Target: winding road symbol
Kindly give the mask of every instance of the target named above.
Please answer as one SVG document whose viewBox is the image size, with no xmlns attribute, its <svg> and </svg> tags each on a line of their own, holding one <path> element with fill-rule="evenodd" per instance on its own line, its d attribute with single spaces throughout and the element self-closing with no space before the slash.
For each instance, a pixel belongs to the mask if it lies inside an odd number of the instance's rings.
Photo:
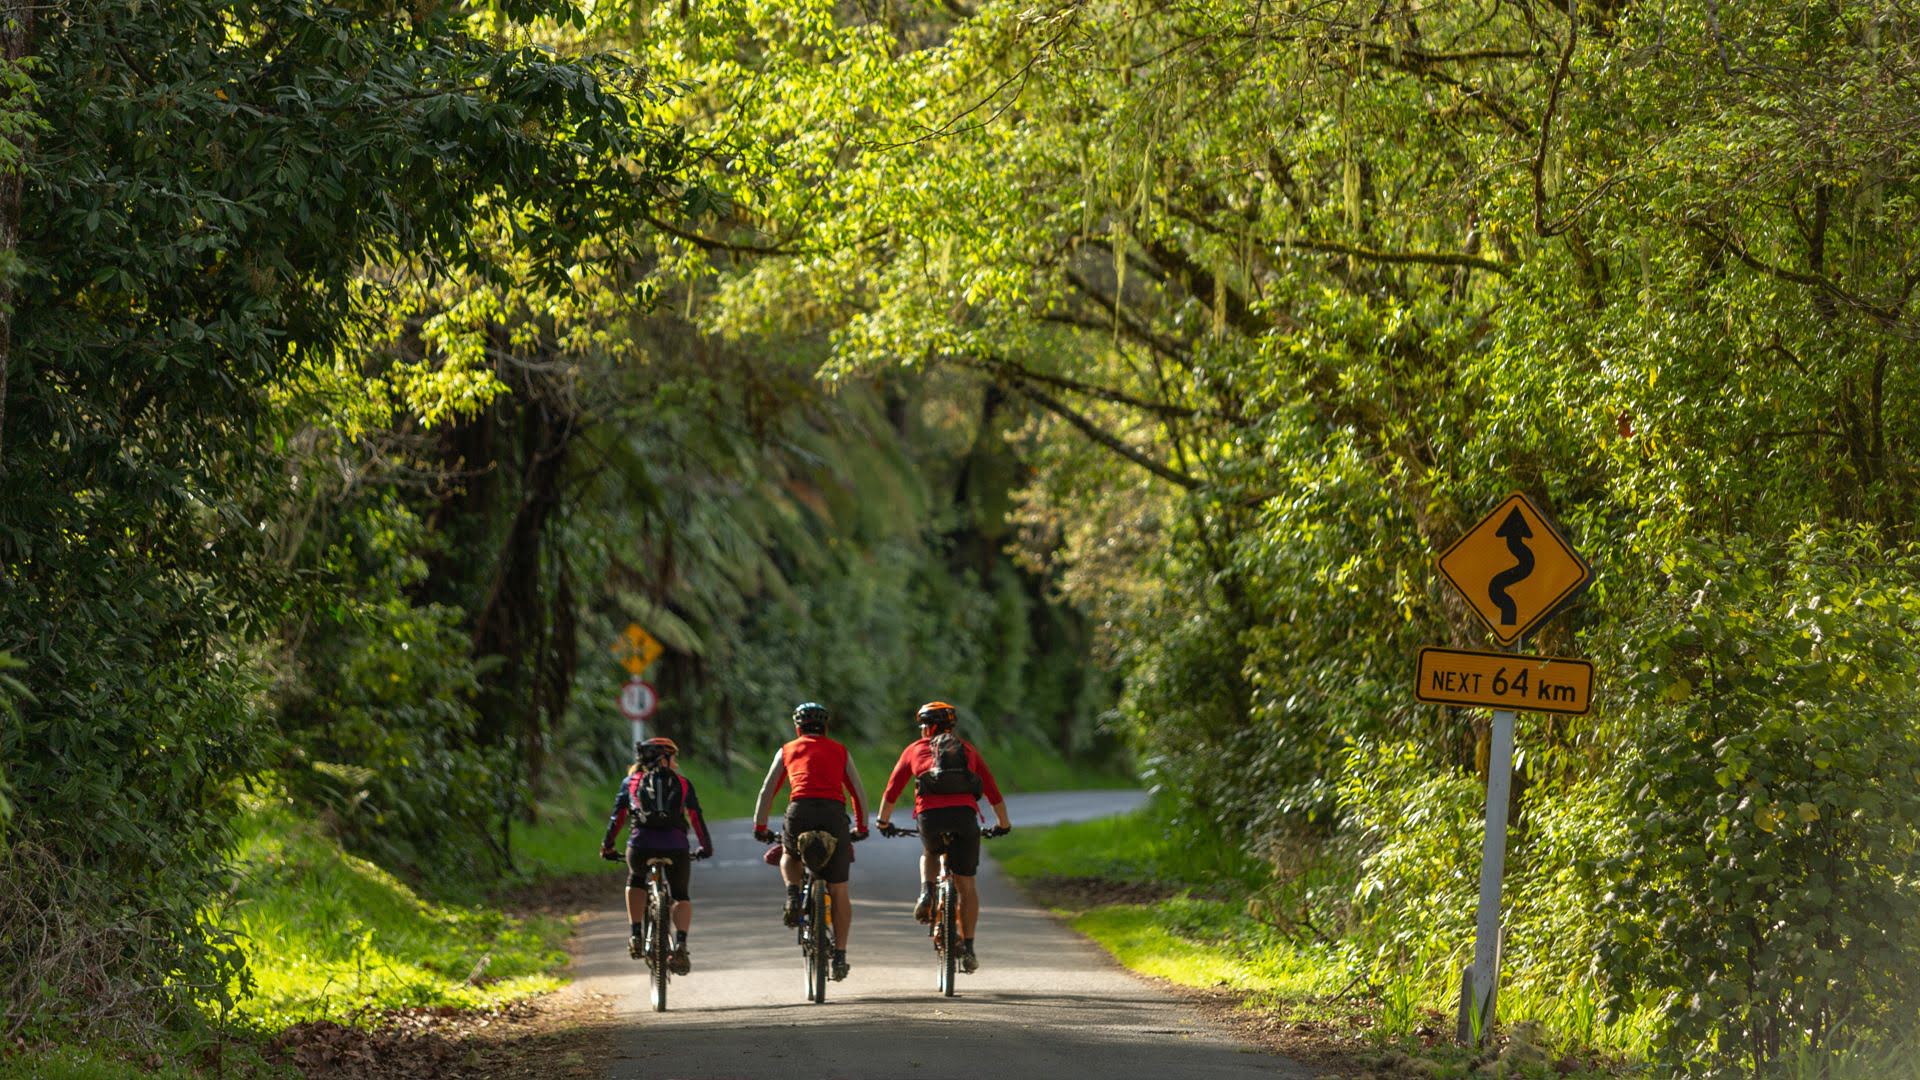
<svg viewBox="0 0 1920 1080">
<path fill-rule="evenodd" d="M 1500 645 L 1511 646 L 1530 633 L 1569 601 L 1592 579 L 1591 569 L 1539 508 L 1521 492 L 1510 495 L 1455 542 L 1437 560 L 1438 568 Z"/>
<path fill-rule="evenodd" d="M 1494 576 L 1488 586 L 1488 596 L 1499 609 L 1502 626 L 1513 626 L 1517 621 L 1517 604 L 1509 595 L 1507 589 L 1525 580 L 1533 571 L 1536 561 L 1532 551 L 1524 542 L 1532 537 L 1533 533 L 1520 509 L 1516 506 L 1496 531 L 1495 535 L 1506 540 L 1508 549 L 1517 561 L 1515 566 Z"/>
</svg>

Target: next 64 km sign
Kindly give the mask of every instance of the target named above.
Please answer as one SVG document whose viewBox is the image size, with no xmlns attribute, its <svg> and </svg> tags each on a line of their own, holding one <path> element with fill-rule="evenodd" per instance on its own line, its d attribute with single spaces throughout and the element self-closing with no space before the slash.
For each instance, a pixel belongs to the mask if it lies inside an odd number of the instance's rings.
<svg viewBox="0 0 1920 1080">
<path fill-rule="evenodd" d="M 1593 665 L 1585 660 L 1468 651 L 1426 646 L 1420 650 L 1416 698 L 1424 702 L 1460 706 L 1483 706 L 1497 709 L 1548 712 L 1579 715 L 1588 712 L 1593 681 Z"/>
</svg>

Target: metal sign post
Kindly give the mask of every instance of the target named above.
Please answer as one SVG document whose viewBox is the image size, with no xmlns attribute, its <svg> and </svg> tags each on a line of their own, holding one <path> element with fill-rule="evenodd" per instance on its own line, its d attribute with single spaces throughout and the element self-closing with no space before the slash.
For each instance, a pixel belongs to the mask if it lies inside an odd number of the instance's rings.
<svg viewBox="0 0 1920 1080">
<path fill-rule="evenodd" d="M 1492 714 L 1488 768 L 1486 814 L 1474 957 L 1460 1011 L 1458 1036 L 1460 1041 L 1478 1045 L 1494 1027 L 1498 973 L 1502 940 L 1501 925 L 1501 901 L 1515 737 L 1516 712 L 1496 709 Z"/>
</svg>

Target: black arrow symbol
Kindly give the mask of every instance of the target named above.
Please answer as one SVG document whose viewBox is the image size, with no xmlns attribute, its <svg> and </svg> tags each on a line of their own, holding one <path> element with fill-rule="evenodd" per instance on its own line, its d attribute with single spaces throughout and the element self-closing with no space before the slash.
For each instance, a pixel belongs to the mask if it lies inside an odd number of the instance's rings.
<svg viewBox="0 0 1920 1080">
<path fill-rule="evenodd" d="M 1509 550 L 1517 560 L 1516 565 L 1494 576 L 1488 586 L 1488 596 L 1500 609 L 1502 625 L 1514 625 L 1517 621 L 1517 604 L 1507 593 L 1508 588 L 1522 581 L 1530 575 L 1535 565 L 1535 556 L 1523 541 L 1531 538 L 1533 534 L 1520 510 L 1517 506 L 1496 530 L 1496 536 L 1506 539 Z"/>
</svg>

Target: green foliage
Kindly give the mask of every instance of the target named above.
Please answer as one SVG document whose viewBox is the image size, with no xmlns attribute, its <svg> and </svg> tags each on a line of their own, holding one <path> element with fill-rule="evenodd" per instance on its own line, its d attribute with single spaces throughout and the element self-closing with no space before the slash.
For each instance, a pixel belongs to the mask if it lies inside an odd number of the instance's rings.
<svg viewBox="0 0 1920 1080">
<path fill-rule="evenodd" d="M 390 865 L 412 866 L 438 880 L 458 881 L 501 854 L 499 827 L 510 771 L 500 750 L 475 744 L 476 715 L 471 705 L 480 684 L 468 637 L 458 626 L 459 613 L 441 605 L 413 603 L 407 595 L 427 577 L 421 551 L 430 542 L 419 520 L 405 507 L 385 499 L 357 510 L 343 506 L 327 534 L 333 541 L 324 556 L 310 559 L 318 602 L 290 652 L 300 668 L 284 677 L 275 710 L 290 757 L 281 775 L 306 813 L 329 822 L 358 849 L 378 853 Z"/>
<path fill-rule="evenodd" d="M 301 590 L 275 530 L 300 483 L 286 469 L 297 416 L 284 411 L 320 373 L 336 373 L 368 310 L 407 280 L 453 272 L 560 283 L 587 257 L 618 249 L 643 211 L 673 184 L 678 134 L 641 121 L 632 69 L 610 59 L 571 59 L 472 29 L 465 8 L 321 3 L 85 0 L 33 24 L 37 109 L 46 122 L 26 156 L 5 367 L 5 499 L 0 504 L 0 626 L 33 694 L 0 735 L 0 764 L 13 790 L 14 880 L 0 922 L 11 926 L 75 912 L 44 934 L 0 938 L 7 1026 L 96 1018 L 85 984 L 52 976 L 80 969 L 82 947 L 116 986 L 146 988 L 147 1002 L 121 1005 L 115 1018 L 167 1019 L 189 1000 L 228 1009 L 243 957 L 219 923 L 201 917 L 223 881 L 235 779 L 258 772 L 279 750 L 264 714 L 269 636 Z M 373 259 L 387 264 L 385 279 L 362 276 Z"/>
<path fill-rule="evenodd" d="M 1785 1074 L 1794 1061 L 1847 1048 L 1864 1031 L 1902 1038 L 1920 1017 L 1919 894 L 1920 860 L 1920 739 L 1909 702 L 1920 659 L 1912 647 L 1920 606 L 1909 587 L 1889 582 L 1885 567 L 1911 581 L 1913 556 L 1862 530 L 1843 533 L 1808 531 L 1784 546 L 1675 551 L 1662 604 L 1635 634 L 1640 647 L 1622 696 L 1647 729 L 1623 769 L 1634 812 L 1625 817 L 1626 845 L 1604 875 L 1616 883 L 1603 910 L 1613 915 L 1602 961 L 1624 1005 L 1639 997 L 1675 1001 L 1661 1062 L 1676 1071 L 1722 1076 Z"/>
</svg>

